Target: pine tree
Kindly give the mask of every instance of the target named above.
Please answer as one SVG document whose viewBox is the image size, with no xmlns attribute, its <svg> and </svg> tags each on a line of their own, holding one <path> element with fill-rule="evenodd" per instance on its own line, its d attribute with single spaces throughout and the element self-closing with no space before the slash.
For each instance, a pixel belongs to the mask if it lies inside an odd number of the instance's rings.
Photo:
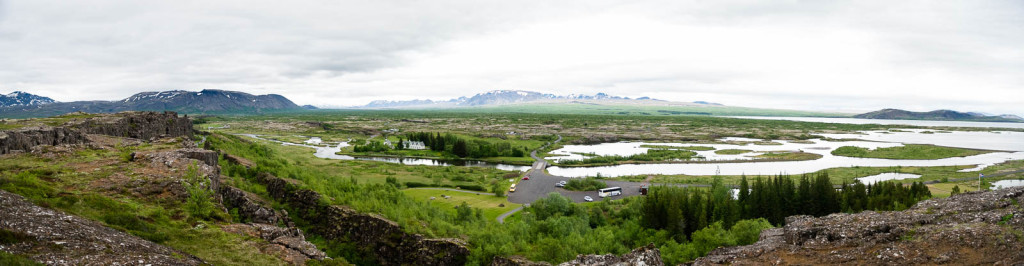
<svg viewBox="0 0 1024 266">
<path fill-rule="evenodd" d="M 750 195 L 750 188 L 747 180 L 745 175 L 741 175 L 741 179 L 740 186 L 738 194 L 739 207 L 741 215 L 744 219 L 750 218 L 749 213 L 749 207 L 748 207 Z"/>
<path fill-rule="evenodd" d="M 460 139 L 460 140 L 456 141 L 453 146 L 453 153 L 457 156 L 461 158 L 468 156 L 467 145 L 465 141 Z"/>
</svg>

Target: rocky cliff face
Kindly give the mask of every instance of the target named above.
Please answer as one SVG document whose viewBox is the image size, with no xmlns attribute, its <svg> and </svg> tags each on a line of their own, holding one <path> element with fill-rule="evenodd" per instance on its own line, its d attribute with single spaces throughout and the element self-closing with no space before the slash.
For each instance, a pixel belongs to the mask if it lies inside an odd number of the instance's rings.
<svg viewBox="0 0 1024 266">
<path fill-rule="evenodd" d="M 239 216 L 245 221 L 250 221 L 254 223 L 269 224 L 277 224 L 285 220 L 287 217 L 278 213 L 273 209 L 266 206 L 260 202 L 258 197 L 240 189 L 228 186 L 221 186 L 219 193 L 222 197 L 225 208 L 230 209 L 237 209 Z"/>
<path fill-rule="evenodd" d="M 301 231 L 296 228 L 291 228 L 279 227 L 274 225 L 256 223 L 252 224 L 235 224 L 224 226 L 225 231 L 246 235 L 268 241 L 269 245 L 262 248 L 263 253 L 275 254 L 286 262 L 295 265 L 304 265 L 307 260 L 325 260 L 326 254 L 318 249 L 316 246 L 306 241 Z"/>
<path fill-rule="evenodd" d="M 295 189 L 287 180 L 265 174 L 260 177 L 261 181 L 266 187 L 269 194 L 277 200 L 287 203 L 306 221 L 313 226 L 311 230 L 327 239 L 353 242 L 375 258 L 381 265 L 460 265 L 465 264 L 469 251 L 464 242 L 458 239 L 429 239 L 417 234 L 410 234 L 403 232 L 398 224 L 377 215 L 360 213 L 347 207 L 324 204 L 319 193 L 306 189 Z"/>
<path fill-rule="evenodd" d="M 1021 233 L 1024 229 L 1024 208 L 1020 207 L 1024 199 L 1024 187 L 962 194 L 948 198 L 923 201 L 908 210 L 899 212 L 865 212 L 854 214 L 835 214 L 823 217 L 796 216 L 788 217 L 786 227 L 762 231 L 761 239 L 753 245 L 716 249 L 707 256 L 695 261 L 695 265 L 737 264 L 742 265 L 775 264 L 1009 264 L 1024 263 L 1024 237 Z"/>
<path fill-rule="evenodd" d="M 32 147 L 40 145 L 49 145 L 53 146 L 69 144 L 80 144 L 88 142 L 88 139 L 79 131 L 61 127 L 31 127 L 8 131 L 0 131 L 0 154 L 5 154 L 18 151 L 29 151 Z"/>
<path fill-rule="evenodd" d="M 180 117 L 174 112 L 123 112 L 109 115 L 102 115 L 79 122 L 70 124 L 69 126 L 80 130 L 85 133 L 106 135 L 120 137 L 124 137 L 148 140 L 155 138 L 167 137 L 192 136 L 192 121 L 186 117 Z"/>
<path fill-rule="evenodd" d="M 103 226 L 93 221 L 34 205 L 21 196 L 0 190 L 0 229 L 7 235 L 14 235 L 14 241 L 7 240 L 0 242 L 0 250 L 25 256 L 33 260 L 51 265 L 198 265 L 204 263 L 194 256 Z"/>
<path fill-rule="evenodd" d="M 192 137 L 192 122 L 186 117 L 180 117 L 174 112 L 124 112 L 115 114 L 100 115 L 79 120 L 72 120 L 59 127 L 35 126 L 5 131 L 0 131 L 0 155 L 18 151 L 29 151 L 33 146 L 46 145 L 55 146 L 81 144 L 90 142 L 85 134 L 94 134 L 150 140 L 161 137 Z M 209 159 L 199 158 L 208 161 Z"/>
</svg>

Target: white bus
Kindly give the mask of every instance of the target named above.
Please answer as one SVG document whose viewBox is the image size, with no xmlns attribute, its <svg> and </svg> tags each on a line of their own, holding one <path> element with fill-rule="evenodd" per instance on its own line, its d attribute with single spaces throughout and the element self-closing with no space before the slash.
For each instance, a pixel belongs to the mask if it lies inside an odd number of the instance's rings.
<svg viewBox="0 0 1024 266">
<path fill-rule="evenodd" d="M 605 197 L 616 196 L 621 195 L 622 191 L 621 187 L 611 187 L 607 188 L 599 189 L 598 192 L 600 197 Z"/>
</svg>

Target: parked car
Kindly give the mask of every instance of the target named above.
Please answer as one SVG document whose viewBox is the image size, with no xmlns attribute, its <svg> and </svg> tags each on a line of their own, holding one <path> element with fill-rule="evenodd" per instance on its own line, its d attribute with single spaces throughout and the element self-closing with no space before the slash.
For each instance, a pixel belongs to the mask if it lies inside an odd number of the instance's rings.
<svg viewBox="0 0 1024 266">
<path fill-rule="evenodd" d="M 529 180 L 530 179 L 529 176 L 525 176 L 521 179 L 524 180 Z"/>
<path fill-rule="evenodd" d="M 563 182 L 558 182 L 554 185 L 557 187 L 563 187 L 567 184 Z"/>
<path fill-rule="evenodd" d="M 509 192 L 512 193 L 510 192 L 515 192 L 516 188 L 516 184 L 512 184 L 510 187 Z"/>
<path fill-rule="evenodd" d="M 590 202 L 594 201 L 592 197 L 588 196 L 585 196 L 584 199 L 585 201 Z"/>
</svg>

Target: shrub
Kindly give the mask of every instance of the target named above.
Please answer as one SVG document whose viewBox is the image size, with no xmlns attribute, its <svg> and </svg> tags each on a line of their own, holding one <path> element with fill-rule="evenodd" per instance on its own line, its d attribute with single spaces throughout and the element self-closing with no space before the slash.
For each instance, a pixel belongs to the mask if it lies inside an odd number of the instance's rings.
<svg viewBox="0 0 1024 266">
<path fill-rule="evenodd" d="M 121 143 L 118 143 L 115 147 L 118 151 L 118 159 L 119 157 L 122 162 L 129 162 L 133 160 L 134 159 L 135 149 L 137 149 L 133 146 L 125 145 Z"/>
<path fill-rule="evenodd" d="M 496 182 L 492 184 L 491 189 L 493 193 L 494 193 L 496 197 L 504 197 L 505 195 L 505 189 L 506 189 L 502 182 Z"/>
<path fill-rule="evenodd" d="M 460 189 L 476 191 L 485 192 L 487 191 L 483 186 L 479 185 L 459 185 L 459 187 Z"/>
<path fill-rule="evenodd" d="M 183 177 L 185 188 L 189 195 L 187 199 L 185 208 L 191 216 L 196 218 L 205 219 L 209 217 L 213 210 L 213 204 L 211 200 L 212 192 L 210 189 L 209 179 L 199 174 L 197 164 L 194 163 L 188 167 Z"/>
<path fill-rule="evenodd" d="M 419 182 L 405 182 L 405 186 L 408 188 L 426 187 L 430 187 L 432 185 L 428 184 Z"/>
</svg>

